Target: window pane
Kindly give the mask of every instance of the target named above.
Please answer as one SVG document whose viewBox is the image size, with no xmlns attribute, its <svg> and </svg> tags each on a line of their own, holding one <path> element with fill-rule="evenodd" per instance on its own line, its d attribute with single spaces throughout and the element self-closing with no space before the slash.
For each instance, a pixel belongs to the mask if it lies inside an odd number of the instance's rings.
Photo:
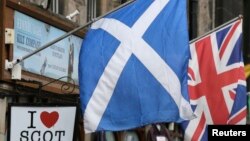
<svg viewBox="0 0 250 141">
<path fill-rule="evenodd" d="M 216 0 L 215 7 L 215 26 L 218 26 L 238 16 L 241 14 L 243 14 L 243 0 Z"/>
</svg>

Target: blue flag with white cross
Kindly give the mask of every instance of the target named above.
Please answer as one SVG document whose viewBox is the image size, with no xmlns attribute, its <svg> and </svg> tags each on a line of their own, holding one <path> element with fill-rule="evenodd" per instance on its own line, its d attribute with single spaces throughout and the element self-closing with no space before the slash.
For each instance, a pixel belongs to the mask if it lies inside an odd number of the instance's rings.
<svg viewBox="0 0 250 141">
<path fill-rule="evenodd" d="M 138 0 L 93 23 L 84 39 L 80 53 L 79 62 L 79 80 L 81 107 L 83 112 L 85 133 L 89 133 L 103 130 L 116 131 L 130 129 L 143 126 L 151 123 L 166 122 L 180 122 L 191 119 L 194 117 L 189 101 L 187 86 L 187 72 L 189 55 L 189 48 L 186 13 L 186 0 Z"/>
</svg>

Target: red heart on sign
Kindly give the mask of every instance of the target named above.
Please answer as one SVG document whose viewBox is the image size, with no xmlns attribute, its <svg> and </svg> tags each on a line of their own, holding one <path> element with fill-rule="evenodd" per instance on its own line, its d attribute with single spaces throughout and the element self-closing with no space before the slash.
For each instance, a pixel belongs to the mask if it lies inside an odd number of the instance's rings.
<svg viewBox="0 0 250 141">
<path fill-rule="evenodd" d="M 45 111 L 40 114 L 40 118 L 43 124 L 48 128 L 52 127 L 53 126 L 54 126 L 57 121 L 59 117 L 59 116 L 58 112 L 54 111 L 50 113 L 49 113 Z"/>
</svg>

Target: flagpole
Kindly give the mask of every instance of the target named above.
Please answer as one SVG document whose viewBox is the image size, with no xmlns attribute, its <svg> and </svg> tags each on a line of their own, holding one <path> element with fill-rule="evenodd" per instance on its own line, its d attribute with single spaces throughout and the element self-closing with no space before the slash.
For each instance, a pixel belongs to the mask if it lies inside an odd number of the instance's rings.
<svg viewBox="0 0 250 141">
<path fill-rule="evenodd" d="M 93 23 L 94 22 L 95 22 L 108 15 L 111 13 L 112 13 L 130 4 L 136 0 L 131 0 L 119 6 L 103 15 L 96 18 L 83 25 L 76 28 L 61 36 L 57 38 L 52 41 L 47 43 L 36 50 L 22 57 L 12 61 L 12 66 L 13 66 L 21 62 L 37 53 L 45 49 L 67 37 L 73 34 L 89 25 Z"/>
<path fill-rule="evenodd" d="M 236 21 L 243 18 L 242 14 L 241 16 L 240 14 L 239 16 L 221 25 L 206 33 L 205 34 L 194 39 L 189 42 L 190 44 L 197 41 L 198 40 L 214 32 L 227 25 L 234 22 L 235 21 Z"/>
</svg>

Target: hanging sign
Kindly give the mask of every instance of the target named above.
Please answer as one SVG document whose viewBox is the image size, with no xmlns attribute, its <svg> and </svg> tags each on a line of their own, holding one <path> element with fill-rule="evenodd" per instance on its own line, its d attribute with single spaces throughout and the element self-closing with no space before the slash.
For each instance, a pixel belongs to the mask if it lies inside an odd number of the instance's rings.
<svg viewBox="0 0 250 141">
<path fill-rule="evenodd" d="M 30 106 L 10 105 L 10 120 L 8 141 L 73 141 L 73 139 L 76 117 L 76 106 L 59 106 L 61 107 L 55 106 Z"/>
<path fill-rule="evenodd" d="M 64 39 L 41 51 L 21 62 L 22 69 L 29 72 L 37 74 L 56 79 L 64 76 L 68 76 L 75 80 L 78 85 L 78 59 L 81 46 L 82 42 L 82 39 L 76 36 L 72 35 Z M 19 59 L 24 56 L 28 54 L 33 52 L 38 49 L 43 45 L 67 33 L 62 30 L 24 14 L 17 11 L 15 11 L 14 16 L 14 22 L 15 36 L 13 54 L 14 59 Z"/>
</svg>

